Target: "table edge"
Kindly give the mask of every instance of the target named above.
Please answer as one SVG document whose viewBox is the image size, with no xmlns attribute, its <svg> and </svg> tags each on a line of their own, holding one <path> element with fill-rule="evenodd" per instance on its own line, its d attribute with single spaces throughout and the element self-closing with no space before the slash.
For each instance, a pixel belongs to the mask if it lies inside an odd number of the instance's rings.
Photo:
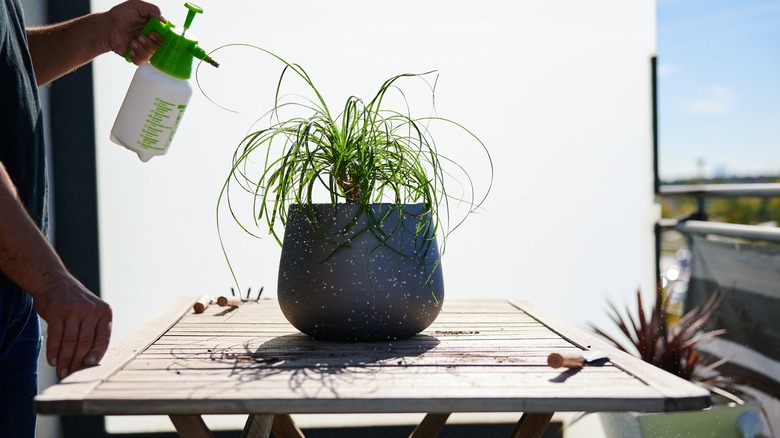
<svg viewBox="0 0 780 438">
<path fill-rule="evenodd" d="M 523 311 L 550 329 L 574 344 L 585 350 L 604 350 L 610 352 L 610 363 L 641 380 L 659 391 L 667 399 L 663 410 L 668 412 L 703 409 L 711 406 L 711 394 L 707 389 L 651 365 L 634 356 L 619 350 L 610 344 L 548 313 L 526 300 L 507 300 L 515 307 Z"/>
<path fill-rule="evenodd" d="M 148 320 L 139 328 L 123 339 L 116 345 L 110 348 L 98 366 L 83 369 L 72 374 L 57 384 L 47 388 L 34 398 L 34 409 L 40 414 L 75 415 L 85 414 L 85 396 L 104 380 L 114 374 L 130 361 L 152 344 L 185 315 L 192 310 L 193 303 L 197 300 L 198 296 L 179 296 Z"/>
</svg>

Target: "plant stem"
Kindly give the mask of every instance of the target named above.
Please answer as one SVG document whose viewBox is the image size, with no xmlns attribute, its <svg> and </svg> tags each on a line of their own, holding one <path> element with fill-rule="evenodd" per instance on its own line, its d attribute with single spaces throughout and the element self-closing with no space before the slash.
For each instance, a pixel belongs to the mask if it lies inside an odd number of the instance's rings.
<svg viewBox="0 0 780 438">
<path fill-rule="evenodd" d="M 337 183 L 343 192 L 347 203 L 361 203 L 362 199 L 362 196 L 360 188 L 356 183 L 355 185 L 355 179 L 350 176 L 348 171 L 343 171 L 337 180 Z"/>
</svg>

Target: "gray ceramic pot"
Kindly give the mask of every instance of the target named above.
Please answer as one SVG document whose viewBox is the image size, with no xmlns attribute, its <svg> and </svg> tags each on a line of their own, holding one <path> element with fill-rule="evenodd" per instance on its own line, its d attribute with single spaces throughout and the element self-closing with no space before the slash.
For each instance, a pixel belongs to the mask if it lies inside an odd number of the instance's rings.
<svg viewBox="0 0 780 438">
<path fill-rule="evenodd" d="M 290 207 L 283 243 L 278 282 L 278 298 L 282 311 L 290 323 L 302 332 L 319 339 L 350 341 L 374 341 L 407 338 L 427 328 L 438 316 L 444 296 L 443 278 L 437 241 L 433 239 L 429 214 L 423 214 L 423 205 L 376 204 L 362 211 L 358 204 L 315 204 L 311 206 L 294 205 Z"/>
</svg>

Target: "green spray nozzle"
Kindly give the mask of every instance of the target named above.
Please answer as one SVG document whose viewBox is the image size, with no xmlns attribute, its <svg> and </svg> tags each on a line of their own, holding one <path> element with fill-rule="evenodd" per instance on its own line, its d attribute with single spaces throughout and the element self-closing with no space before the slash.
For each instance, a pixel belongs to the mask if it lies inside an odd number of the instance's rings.
<svg viewBox="0 0 780 438">
<path fill-rule="evenodd" d="M 186 3 L 188 14 L 181 32 L 170 20 L 164 23 L 154 18 L 150 19 L 142 30 L 140 35 L 145 35 L 152 31 L 156 32 L 162 37 L 163 41 L 150 60 L 150 64 L 162 71 L 175 77 L 183 79 L 189 79 L 191 75 L 193 56 L 218 68 L 218 63 L 208 56 L 204 49 L 200 48 L 197 44 L 198 42 L 195 36 L 187 32 L 196 14 L 203 13 L 203 9 L 191 3 Z"/>
</svg>

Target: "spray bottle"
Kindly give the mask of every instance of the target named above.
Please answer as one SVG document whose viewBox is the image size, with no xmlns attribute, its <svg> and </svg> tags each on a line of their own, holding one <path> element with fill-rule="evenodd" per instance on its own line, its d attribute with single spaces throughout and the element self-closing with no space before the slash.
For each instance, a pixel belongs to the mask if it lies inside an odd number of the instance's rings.
<svg viewBox="0 0 780 438">
<path fill-rule="evenodd" d="M 140 34 L 147 34 L 153 30 L 165 39 L 147 64 L 141 65 L 136 71 L 111 131 L 110 137 L 112 141 L 136 153 L 143 162 L 149 161 L 152 157 L 166 153 L 181 119 L 192 95 L 192 88 L 188 81 L 191 75 L 193 58 L 198 58 L 216 67 L 220 66 L 207 55 L 205 51 L 197 45 L 197 39 L 188 30 L 196 14 L 203 12 L 202 8 L 188 2 L 184 5 L 189 10 L 183 29 L 179 30 L 171 21 L 164 23 L 152 17 Z"/>
</svg>

